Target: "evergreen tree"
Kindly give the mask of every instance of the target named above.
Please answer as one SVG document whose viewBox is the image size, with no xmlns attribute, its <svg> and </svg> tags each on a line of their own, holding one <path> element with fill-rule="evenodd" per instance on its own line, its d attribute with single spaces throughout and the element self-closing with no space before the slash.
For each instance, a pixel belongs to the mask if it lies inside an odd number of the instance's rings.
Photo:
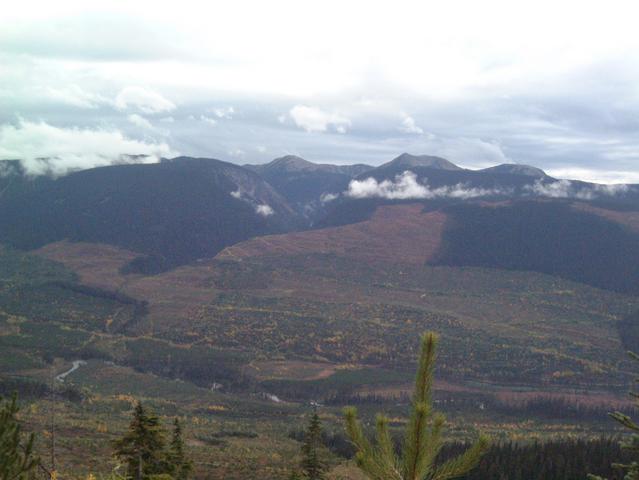
<svg viewBox="0 0 639 480">
<path fill-rule="evenodd" d="M 22 433 L 21 426 L 17 418 L 19 407 L 17 401 L 17 394 L 14 394 L 10 400 L 4 401 L 0 398 L 0 479 L 5 480 L 25 480 L 33 477 L 39 462 L 33 451 L 34 439 L 34 435 L 30 434 L 25 439 Z"/>
<path fill-rule="evenodd" d="M 622 445 L 625 449 L 633 454 L 636 458 L 639 453 L 639 425 L 627 415 L 617 411 L 610 414 L 613 419 L 629 430 L 630 436 L 627 442 Z M 635 460 L 628 464 L 615 464 L 613 466 L 625 469 L 626 473 L 623 480 L 639 480 L 639 463 Z M 639 407 L 639 394 L 635 392 L 629 393 L 635 400 L 637 406 Z M 602 478 L 594 475 L 588 475 L 589 480 L 603 480 Z M 631 357 L 635 360 L 639 360 L 639 356 L 632 352 L 628 352 Z"/>
<path fill-rule="evenodd" d="M 304 441 L 301 449 L 303 456 L 301 466 L 305 479 L 312 480 L 320 480 L 324 478 L 324 472 L 326 467 L 320 459 L 319 452 L 322 445 L 322 431 L 321 422 L 316 410 L 310 418 L 308 427 L 305 433 Z"/>
<path fill-rule="evenodd" d="M 427 333 L 423 337 L 411 413 L 400 458 L 396 455 L 394 445 L 388 429 L 388 418 L 378 414 L 376 421 L 376 444 L 371 444 L 364 434 L 354 407 L 345 408 L 346 432 L 357 449 L 356 458 L 359 467 L 371 480 L 446 480 L 464 475 L 476 466 L 489 447 L 489 439 L 483 435 L 468 449 L 462 454 L 452 458 L 436 467 L 435 461 L 443 445 L 443 429 L 446 417 L 433 411 L 431 399 L 436 346 L 438 338 L 434 333 Z"/>
<path fill-rule="evenodd" d="M 191 460 L 187 458 L 183 439 L 181 426 L 178 419 L 176 417 L 174 421 L 174 426 L 167 456 L 167 460 L 174 478 L 177 480 L 187 480 L 192 472 L 193 466 Z"/>
<path fill-rule="evenodd" d="M 127 476 L 136 480 L 148 479 L 152 476 L 167 473 L 168 467 L 165 456 L 165 433 L 157 416 L 146 410 L 139 401 L 134 410 L 133 416 L 127 432 L 122 438 L 114 442 L 115 456 L 126 464 L 127 470 Z"/>
</svg>

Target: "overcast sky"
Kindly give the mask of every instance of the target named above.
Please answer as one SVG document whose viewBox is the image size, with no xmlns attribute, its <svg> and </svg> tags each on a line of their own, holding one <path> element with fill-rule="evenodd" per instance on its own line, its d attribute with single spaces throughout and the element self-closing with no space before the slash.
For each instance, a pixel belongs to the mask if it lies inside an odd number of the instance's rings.
<svg viewBox="0 0 639 480">
<path fill-rule="evenodd" d="M 146 2 L 99 2 L 80 1 L 31 2 L 22 0 L 5 5 L 0 13 L 0 158 L 22 158 L 35 172 L 38 157 L 56 157 L 58 171 L 108 163 L 123 154 L 208 156 L 238 163 L 263 163 L 281 155 L 296 154 L 315 162 L 380 164 L 403 152 L 441 155 L 465 167 L 478 168 L 506 162 L 533 164 L 556 176 L 604 182 L 639 182 L 639 9 L 633 2 L 543 1 L 320 1 Z"/>
</svg>

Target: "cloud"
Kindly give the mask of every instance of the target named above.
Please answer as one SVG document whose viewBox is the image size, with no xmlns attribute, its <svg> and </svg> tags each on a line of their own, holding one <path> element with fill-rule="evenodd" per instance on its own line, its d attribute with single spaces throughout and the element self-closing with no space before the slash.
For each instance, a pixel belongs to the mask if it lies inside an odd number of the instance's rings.
<svg viewBox="0 0 639 480">
<path fill-rule="evenodd" d="M 115 100 L 115 106 L 120 110 L 135 109 L 147 114 L 152 114 L 174 110 L 177 107 L 171 101 L 154 91 L 137 86 L 127 86 L 119 92 Z"/>
<path fill-rule="evenodd" d="M 16 167 L 14 163 L 0 160 L 0 178 L 1 178 L 18 173 L 18 169 Z M 1 197 L 1 193 L 0 191 L 0 195 Z"/>
<path fill-rule="evenodd" d="M 605 184 L 601 185 L 595 185 L 594 190 L 599 193 L 606 195 L 614 196 L 627 193 L 630 191 L 630 186 L 626 184 Z"/>
<path fill-rule="evenodd" d="M 568 180 L 560 180 L 553 182 L 545 183 L 538 179 L 533 185 L 527 185 L 523 188 L 533 193 L 540 196 L 554 198 L 578 198 L 588 200 L 592 198 L 592 192 L 578 192 L 573 186 L 572 182 Z"/>
<path fill-rule="evenodd" d="M 398 8 L 368 5 L 366 22 L 359 21 L 361 9 L 354 4 L 339 4 L 340 15 L 336 20 L 333 8 L 298 3 L 253 5 L 254 14 L 248 19 L 243 1 L 188 9 L 177 3 L 127 2 L 63 2 L 12 2 L 0 17 L 0 124 L 20 118 L 42 119 L 57 125 L 92 126 L 98 121 L 123 122 L 118 128 L 136 130 L 125 121 L 128 114 L 138 113 L 161 125 L 148 115 L 157 111 L 170 112 L 178 100 L 180 113 L 171 127 L 172 142 L 188 155 L 226 157 L 229 145 L 240 145 L 248 153 L 243 161 L 257 162 L 263 159 L 253 146 L 266 145 L 270 152 L 294 151 L 319 161 L 381 163 L 406 150 L 443 156 L 470 168 L 500 164 L 499 148 L 514 162 L 532 164 L 548 171 L 576 167 L 593 174 L 555 177 L 612 182 L 638 182 L 639 143 L 636 134 L 639 128 L 639 38 L 633 31 L 635 4 L 626 0 L 609 9 L 600 1 L 579 4 L 580 22 L 574 22 L 574 2 L 543 1 L 522 6 L 512 2 L 469 3 L 463 17 L 454 3 L 416 4 L 402 1 Z M 188 115 L 205 114 L 224 123 L 211 108 L 223 110 L 233 103 L 233 125 L 212 131 L 205 122 L 187 122 Z M 294 105 L 324 109 L 321 122 L 294 121 L 289 112 Z M 136 106 L 134 88 L 167 96 Z M 326 121 L 333 111 L 350 121 L 334 125 Z M 116 102 L 125 115 L 116 120 L 109 117 Z M 345 133 L 341 135 L 305 135 L 305 131 Z M 244 24 L 249 35 L 238 34 L 237 24 Z M 421 28 L 425 15 L 430 19 L 429 28 Z M 208 25 L 212 17 L 218 19 L 215 29 Z M 534 29 L 543 23 L 543 37 Z M 489 145 L 463 139 L 481 139 Z"/>
<path fill-rule="evenodd" d="M 217 120 L 213 119 L 215 118 L 208 117 L 204 115 L 200 115 L 200 120 L 213 126 L 216 126 L 217 124 Z"/>
<path fill-rule="evenodd" d="M 231 107 L 219 108 L 215 108 L 212 110 L 213 112 L 218 118 L 231 119 L 235 111 L 233 106 L 229 106 Z"/>
<path fill-rule="evenodd" d="M 152 124 L 145 118 L 137 114 L 130 114 L 127 118 L 130 123 L 141 128 L 152 130 L 153 128 Z"/>
<path fill-rule="evenodd" d="M 415 120 L 409 116 L 405 116 L 399 128 L 402 132 L 406 133 L 415 134 L 424 134 L 423 129 L 416 125 Z"/>
<path fill-rule="evenodd" d="M 386 180 L 379 182 L 374 178 L 370 177 L 363 180 L 352 180 L 349 184 L 348 189 L 344 194 L 349 197 L 358 199 L 369 198 L 382 198 L 394 200 L 413 199 L 424 199 L 447 198 L 467 199 L 472 198 L 505 194 L 513 192 L 502 189 L 471 188 L 461 183 L 450 186 L 444 186 L 436 188 L 431 188 L 428 183 L 420 184 L 415 173 L 411 171 L 406 171 L 395 177 L 394 181 Z"/>
<path fill-rule="evenodd" d="M 78 85 L 73 84 L 63 87 L 58 88 L 47 86 L 49 87 L 44 87 L 44 93 L 47 98 L 55 102 L 83 109 L 96 109 L 101 105 L 111 103 L 105 96 L 85 91 Z"/>
<path fill-rule="evenodd" d="M 328 203 L 337 199 L 339 196 L 338 194 L 330 193 L 323 193 L 320 197 L 320 202 L 323 204 Z"/>
<path fill-rule="evenodd" d="M 160 118 L 160 121 L 164 123 L 174 123 L 175 121 L 174 117 L 170 116 L 166 117 Z"/>
<path fill-rule="evenodd" d="M 630 187 L 625 184 L 614 184 L 600 185 L 584 186 L 569 180 L 559 180 L 552 182 L 544 182 L 539 179 L 532 185 L 526 185 L 524 189 L 536 195 L 551 198 L 572 198 L 584 200 L 592 200 L 601 196 L 615 196 L 624 194 L 630 192 Z"/>
<path fill-rule="evenodd" d="M 610 184 L 620 184 L 639 183 L 639 172 L 635 171 L 627 171 L 605 170 L 590 169 L 577 167 L 561 167 L 559 168 L 551 168 L 547 170 L 547 174 L 556 178 L 562 178 L 577 179 L 588 182 Z"/>
<path fill-rule="evenodd" d="M 333 127 L 336 132 L 341 133 L 345 133 L 347 128 L 351 125 L 351 121 L 347 118 L 339 114 L 326 112 L 318 108 L 304 105 L 295 105 L 289 112 L 289 114 L 297 126 L 309 132 L 326 132 L 329 127 Z"/>
<path fill-rule="evenodd" d="M 237 148 L 238 149 L 233 149 L 228 151 L 227 154 L 234 158 L 243 158 L 245 155 L 245 151 L 241 149 Z"/>
<path fill-rule="evenodd" d="M 6 124 L 0 126 L 0 158 L 11 158 L 20 159 L 23 167 L 28 174 L 33 175 L 49 174 L 54 175 L 63 175 L 71 171 L 121 163 L 155 163 L 162 157 L 177 155 L 166 143 L 151 143 L 127 138 L 118 130 L 78 128 L 60 128 L 44 122 L 33 122 L 20 120 L 17 126 Z"/>
<path fill-rule="evenodd" d="M 256 213 L 264 217 L 266 217 L 270 216 L 274 214 L 274 212 L 273 208 L 266 204 L 259 204 L 261 205 L 256 205 L 255 208 Z"/>
</svg>

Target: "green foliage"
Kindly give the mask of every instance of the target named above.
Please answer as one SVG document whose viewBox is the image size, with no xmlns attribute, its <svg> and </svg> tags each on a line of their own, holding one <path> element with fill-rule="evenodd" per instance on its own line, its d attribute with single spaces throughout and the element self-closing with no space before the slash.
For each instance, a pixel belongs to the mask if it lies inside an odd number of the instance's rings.
<svg viewBox="0 0 639 480">
<path fill-rule="evenodd" d="M 376 444 L 372 444 L 365 435 L 354 408 L 345 408 L 346 432 L 357 449 L 356 460 L 361 470 L 372 480 L 443 480 L 455 478 L 463 475 L 475 467 L 489 446 L 489 439 L 482 435 L 470 448 L 460 455 L 452 458 L 437 467 L 435 462 L 443 445 L 443 429 L 446 417 L 433 411 L 432 404 L 432 389 L 437 337 L 433 332 L 423 336 L 411 412 L 400 458 L 396 454 L 393 441 L 388 428 L 389 419 L 379 414 L 376 420 Z"/>
<path fill-rule="evenodd" d="M 321 422 L 316 412 L 314 412 L 310 419 L 309 424 L 305 433 L 304 441 L 301 449 L 303 457 L 301 464 L 304 479 L 311 480 L 320 480 L 324 478 L 324 472 L 326 468 L 320 457 L 320 449 L 322 445 L 322 431 Z"/>
<path fill-rule="evenodd" d="M 626 443 L 622 446 L 636 458 L 639 457 L 639 425 L 627 415 L 621 412 L 617 411 L 610 414 L 612 418 L 624 427 L 629 430 L 630 436 Z M 639 480 L 639 463 L 635 460 L 628 464 L 622 464 L 612 465 L 627 470 L 623 480 Z M 639 394 L 632 392 L 631 394 L 639 407 Z M 589 480 L 602 480 L 602 478 L 594 475 L 588 475 Z M 629 355 L 635 360 L 639 360 L 639 356 L 629 351 Z"/>
<path fill-rule="evenodd" d="M 17 418 L 19 407 L 17 403 L 17 396 L 15 393 L 9 401 L 3 401 L 0 397 L 0 434 L 0 479 L 5 480 L 23 480 L 33 478 L 37 466 L 40 462 L 33 450 L 34 440 L 34 435 L 31 434 L 25 439 L 22 433 L 21 426 Z"/>
<path fill-rule="evenodd" d="M 182 435 L 182 429 L 178 419 L 175 417 L 173 431 L 167 455 L 167 462 L 175 480 L 187 480 L 192 472 L 193 468 L 193 464 L 186 454 L 184 441 Z"/>
<path fill-rule="evenodd" d="M 161 425 L 158 417 L 144 408 L 139 401 L 134 410 L 133 416 L 127 432 L 122 438 L 114 442 L 115 456 L 126 464 L 128 476 L 137 480 L 150 479 L 152 475 L 166 473 L 167 467 L 164 450 L 165 446 L 165 432 Z"/>
</svg>

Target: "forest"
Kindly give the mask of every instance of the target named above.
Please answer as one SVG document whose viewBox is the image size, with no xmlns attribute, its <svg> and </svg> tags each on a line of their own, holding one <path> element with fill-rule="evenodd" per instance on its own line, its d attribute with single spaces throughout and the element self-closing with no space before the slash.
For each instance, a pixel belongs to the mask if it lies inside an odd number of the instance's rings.
<svg viewBox="0 0 639 480">
<path fill-rule="evenodd" d="M 314 403 L 304 416 L 306 424 L 289 430 L 288 437 L 299 445 L 299 451 L 287 468 L 289 479 L 322 480 L 331 478 L 368 478 L 372 480 L 442 480 L 456 478 L 467 480 L 557 480 L 588 479 L 630 480 L 639 475 L 639 465 L 636 461 L 639 427 L 626 413 L 614 412 L 610 416 L 630 433 L 623 443 L 621 437 L 569 438 L 546 441 L 531 439 L 516 442 L 495 440 L 485 433 L 475 432 L 472 441 L 451 441 L 444 431 L 450 426 L 444 414 L 437 410 L 433 401 L 434 373 L 439 336 L 431 332 L 421 336 L 421 348 L 408 416 L 401 421 L 378 412 L 373 420 L 367 415 L 361 419 L 355 406 L 342 409 L 342 429 L 330 431 L 323 426 L 324 406 Z M 200 477 L 194 474 L 197 465 L 191 457 L 179 410 L 172 416 L 160 415 L 139 400 L 131 399 L 133 405 L 128 426 L 109 442 L 113 465 L 111 472 L 85 472 L 86 480 L 98 478 L 117 480 L 186 480 Z M 52 415 L 48 431 L 36 431 L 23 419 L 17 392 L 19 388 L 26 398 L 58 397 L 58 402 L 83 402 L 82 394 L 71 387 L 53 388 L 31 381 L 3 381 L 1 391 L 4 395 L 11 387 L 17 390 L 0 402 L 0 479 L 7 480 L 82 478 L 69 472 L 59 471 L 56 466 L 55 421 Z M 210 449 L 225 449 L 228 439 L 256 439 L 259 434 L 241 429 L 223 431 L 196 438 Z M 329 466 L 336 458 L 355 466 L 364 477 L 329 477 Z M 564 410 L 561 402 L 544 401 L 525 405 L 529 409 L 545 409 L 549 415 Z M 381 405 L 380 398 L 352 397 L 340 399 L 355 405 Z M 571 411 L 577 421 L 601 413 L 596 409 L 579 409 Z M 48 437 L 47 448 L 50 459 L 46 460 L 36 446 L 39 435 Z"/>
</svg>

